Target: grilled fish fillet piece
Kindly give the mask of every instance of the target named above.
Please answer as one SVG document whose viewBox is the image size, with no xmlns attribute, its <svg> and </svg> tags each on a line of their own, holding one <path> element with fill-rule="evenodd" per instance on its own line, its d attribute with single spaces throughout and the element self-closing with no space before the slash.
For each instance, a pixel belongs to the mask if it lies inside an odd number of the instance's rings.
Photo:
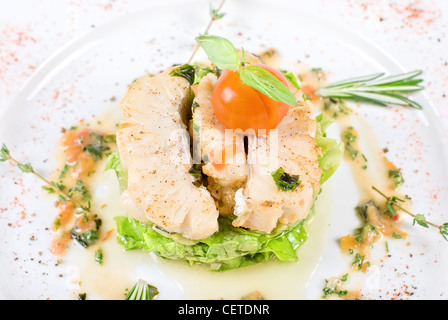
<svg viewBox="0 0 448 320">
<path fill-rule="evenodd" d="M 277 226 L 278 222 L 285 224 L 293 223 L 306 218 L 314 202 L 315 195 L 320 187 L 321 168 L 319 168 L 318 157 L 321 151 L 315 142 L 316 123 L 312 106 L 308 101 L 300 101 L 301 106 L 291 107 L 287 114 L 275 131 L 271 131 L 268 136 L 250 136 L 249 141 L 248 153 L 249 173 L 247 185 L 236 192 L 236 200 L 235 213 L 237 217 L 233 222 L 234 226 L 247 228 L 263 232 L 269 233 Z M 281 166 L 287 174 L 299 176 L 300 184 L 294 191 L 283 191 L 279 190 L 272 176 L 273 172 L 277 171 Z M 301 92 L 296 92 L 296 98 L 299 102 L 301 96 Z"/>
<path fill-rule="evenodd" d="M 207 175 L 209 181 L 208 188 L 217 201 L 217 205 L 221 214 L 225 215 L 233 213 L 234 200 L 234 192 L 243 185 L 247 181 L 248 170 L 244 145 L 244 140 L 243 136 L 230 130 L 226 130 L 216 117 L 212 105 L 212 92 L 218 78 L 213 74 L 207 74 L 199 83 L 196 96 L 193 103 L 194 108 L 193 113 L 193 147 L 196 151 L 198 155 L 201 155 L 204 162 L 202 169 L 203 173 Z M 196 157 L 200 161 L 201 157 Z"/>
<path fill-rule="evenodd" d="M 168 75 L 172 68 L 154 76 L 146 75 L 136 80 L 130 88 L 121 103 L 123 119 L 119 126 L 117 134 L 117 144 L 123 166 L 128 172 L 128 188 L 122 193 L 120 201 L 123 210 L 136 219 L 143 221 L 150 221 L 170 232 L 180 233 L 186 238 L 197 240 L 207 238 L 218 230 L 218 213 L 213 199 L 205 187 L 196 187 L 193 183 L 195 179 L 188 171 L 193 163 L 190 152 L 190 140 L 186 127 L 189 110 L 190 88 L 188 81 L 181 77 Z"/>
</svg>

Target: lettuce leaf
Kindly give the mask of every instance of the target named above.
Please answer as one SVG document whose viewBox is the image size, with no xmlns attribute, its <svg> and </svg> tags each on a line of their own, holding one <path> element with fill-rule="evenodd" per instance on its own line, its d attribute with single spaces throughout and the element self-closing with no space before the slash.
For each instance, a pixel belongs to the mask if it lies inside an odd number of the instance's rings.
<svg viewBox="0 0 448 320">
<path fill-rule="evenodd" d="M 225 271 L 243 267 L 270 260 L 275 257 L 281 261 L 297 261 L 296 249 L 307 240 L 307 234 L 301 221 L 287 228 L 280 229 L 269 234 L 239 228 L 232 226 L 231 219 L 222 217 L 219 221 L 219 231 L 206 239 L 194 242 L 177 235 L 170 234 L 151 223 L 142 223 L 130 217 L 120 216 L 114 218 L 117 225 L 118 242 L 127 250 L 140 249 L 146 251 L 154 252 L 163 258 L 187 261 L 191 264 L 208 264 L 213 271 Z"/>
<path fill-rule="evenodd" d="M 127 183 L 128 177 L 127 173 L 122 167 L 120 158 L 119 153 L 118 151 L 114 151 L 108 155 L 104 171 L 113 170 L 115 171 L 119 183 L 120 191 L 121 192 L 123 192 L 127 187 Z"/>
<path fill-rule="evenodd" d="M 334 173 L 340 165 L 342 161 L 344 150 L 344 145 L 342 141 L 326 137 L 325 130 L 330 126 L 333 121 L 321 113 L 320 115 L 316 117 L 317 124 L 316 141 L 317 145 L 322 149 L 322 155 L 319 155 L 318 159 L 319 163 L 319 167 L 323 170 L 322 171 L 320 182 L 322 184 L 330 178 Z"/>
</svg>

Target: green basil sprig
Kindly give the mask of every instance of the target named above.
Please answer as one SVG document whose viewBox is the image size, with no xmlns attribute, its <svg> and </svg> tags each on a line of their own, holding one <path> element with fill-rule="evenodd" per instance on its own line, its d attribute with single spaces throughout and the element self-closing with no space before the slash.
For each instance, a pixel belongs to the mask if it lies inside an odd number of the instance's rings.
<svg viewBox="0 0 448 320">
<path fill-rule="evenodd" d="M 276 101 L 283 102 L 289 105 L 294 106 L 299 105 L 289 88 L 277 78 L 264 68 L 258 66 L 252 65 L 245 67 L 245 54 L 243 48 L 241 58 L 238 51 L 230 41 L 222 37 L 211 35 L 203 35 L 196 38 L 197 43 L 205 52 L 212 63 L 222 70 L 229 69 L 238 72 L 241 82 L 257 90 Z"/>
</svg>

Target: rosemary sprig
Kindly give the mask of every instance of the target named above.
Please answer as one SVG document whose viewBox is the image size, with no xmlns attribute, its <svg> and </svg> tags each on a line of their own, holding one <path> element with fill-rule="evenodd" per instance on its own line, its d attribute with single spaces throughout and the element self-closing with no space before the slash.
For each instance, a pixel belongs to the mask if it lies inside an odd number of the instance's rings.
<svg viewBox="0 0 448 320">
<path fill-rule="evenodd" d="M 384 107 L 389 105 L 408 106 L 417 109 L 422 109 L 422 106 L 416 102 L 404 96 L 404 94 L 425 89 L 420 84 L 424 79 L 414 79 L 423 72 L 417 69 L 416 71 L 385 77 L 383 72 L 360 77 L 352 78 L 336 82 L 322 88 L 316 91 L 316 95 L 323 97 L 349 99 L 361 102 L 364 102 Z"/>
<path fill-rule="evenodd" d="M 399 202 L 403 202 L 405 201 L 395 196 L 390 197 L 386 195 L 378 189 L 372 185 L 372 189 L 378 193 L 387 200 L 386 207 L 389 214 L 395 215 L 397 209 L 402 211 L 413 217 L 413 226 L 416 223 L 421 226 L 427 228 L 431 226 L 438 229 L 440 233 L 447 242 L 448 240 L 448 222 L 441 224 L 443 225 L 438 225 L 427 220 L 423 214 L 415 214 L 409 211 L 399 204 Z"/>
<path fill-rule="evenodd" d="M 3 143 L 0 152 L 0 162 L 4 162 L 9 161 L 15 163 L 20 170 L 25 173 L 31 173 L 42 181 L 48 186 L 44 187 L 48 190 L 51 190 L 59 195 L 63 199 L 71 201 L 74 205 L 78 207 L 87 213 L 89 211 L 89 207 L 81 203 L 72 197 L 69 190 L 68 193 L 64 191 L 64 188 L 60 187 L 59 184 L 50 181 L 43 177 L 42 175 L 35 171 L 32 165 L 28 163 L 23 163 L 11 156 L 10 151 Z"/>
<path fill-rule="evenodd" d="M 150 285 L 145 281 L 141 279 L 136 282 L 136 283 L 133 287 L 129 292 L 125 298 L 125 300 L 153 300 L 155 296 L 159 293 L 157 288 L 151 285 Z"/>
</svg>

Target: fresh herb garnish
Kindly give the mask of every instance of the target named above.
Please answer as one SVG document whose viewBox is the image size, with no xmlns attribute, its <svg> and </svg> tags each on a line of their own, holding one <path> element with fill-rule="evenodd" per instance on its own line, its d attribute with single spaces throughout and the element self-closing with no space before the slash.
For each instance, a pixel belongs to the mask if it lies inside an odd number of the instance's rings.
<svg viewBox="0 0 448 320">
<path fill-rule="evenodd" d="M 400 187 L 404 182 L 404 179 L 402 173 L 400 168 L 393 170 L 389 170 L 388 174 L 389 178 L 391 178 L 394 184 L 394 189 L 396 189 Z"/>
<path fill-rule="evenodd" d="M 226 0 L 222 0 L 218 8 L 216 9 L 211 7 L 210 10 L 210 21 L 205 30 L 203 34 L 206 35 L 209 31 L 214 22 L 223 18 L 226 15 L 221 10 Z M 198 42 L 197 44 L 196 42 L 195 48 L 187 63 L 190 64 L 199 48 Z"/>
<path fill-rule="evenodd" d="M 368 267 L 370 266 L 370 262 L 369 261 L 365 261 L 365 255 L 362 255 L 358 253 L 356 253 L 355 256 L 355 258 L 352 264 L 352 266 L 355 266 L 358 271 L 364 270 L 363 269 L 364 267 Z"/>
<path fill-rule="evenodd" d="M 68 196 L 71 198 L 76 194 L 79 194 L 82 202 L 87 202 L 91 201 L 91 195 L 89 191 L 82 180 L 77 180 L 77 181 L 74 187 L 69 190 Z"/>
<path fill-rule="evenodd" d="M 348 127 L 343 133 L 343 137 L 342 137 L 345 144 L 345 149 L 346 151 L 350 156 L 353 161 L 358 155 L 360 151 L 356 149 L 354 145 L 357 141 L 358 136 L 356 131 L 355 131 L 353 127 Z"/>
<path fill-rule="evenodd" d="M 407 106 L 418 109 L 422 109 L 422 106 L 416 102 L 404 96 L 407 93 L 424 89 L 420 84 L 423 80 L 414 78 L 420 75 L 422 71 L 418 70 L 410 72 L 382 78 L 385 73 L 378 73 L 366 76 L 353 78 L 333 83 L 316 91 L 316 95 L 323 97 L 329 97 L 354 100 L 356 101 L 369 103 L 385 107 L 389 105 Z"/>
<path fill-rule="evenodd" d="M 241 58 L 238 51 L 230 41 L 222 37 L 211 35 L 203 35 L 196 38 L 197 43 L 205 52 L 212 63 L 222 70 L 229 69 L 238 73 L 242 82 L 247 85 L 259 91 L 265 95 L 276 101 L 280 101 L 292 106 L 297 106 L 298 104 L 295 97 L 286 85 L 264 68 L 258 66 L 252 65 L 245 67 L 245 52 L 242 48 Z"/>
<path fill-rule="evenodd" d="M 352 113 L 353 111 L 352 109 L 348 107 L 345 101 L 345 100 L 337 98 L 328 97 L 323 99 L 323 105 L 324 109 L 328 112 L 333 112 L 333 118 L 337 118 L 341 115 L 339 114 L 347 115 Z"/>
<path fill-rule="evenodd" d="M 83 232 L 75 228 L 73 228 L 70 232 L 70 234 L 71 238 L 76 240 L 82 247 L 86 248 L 94 244 L 99 238 L 99 230 L 102 223 L 102 220 L 98 218 L 94 218 L 95 227 L 93 228 Z"/>
<path fill-rule="evenodd" d="M 348 274 L 346 274 L 339 278 L 335 283 L 330 284 L 330 283 L 326 278 L 325 283 L 326 283 L 324 288 L 323 289 L 323 294 L 322 298 L 326 299 L 327 298 L 332 295 L 335 295 L 339 297 L 344 297 L 348 295 L 348 291 L 346 290 L 341 290 L 339 287 L 342 283 L 347 282 L 348 278 Z"/>
<path fill-rule="evenodd" d="M 280 70 L 280 71 L 290 82 L 296 89 L 300 90 L 300 85 L 298 83 L 296 78 L 293 73 L 286 70 Z"/>
<path fill-rule="evenodd" d="M 9 149 L 3 144 L 0 150 L 0 162 L 10 161 L 17 165 L 20 170 L 25 173 L 30 173 L 32 174 L 45 183 L 44 189 L 50 193 L 57 193 L 61 199 L 69 200 L 78 207 L 81 208 L 85 206 L 75 199 L 72 198 L 65 190 L 65 186 L 59 183 L 51 181 L 45 178 L 37 172 L 36 172 L 31 164 L 24 164 L 18 161 L 18 160 L 11 156 Z"/>
<path fill-rule="evenodd" d="M 77 300 L 86 300 L 87 296 L 87 294 L 85 293 L 79 293 L 78 296 Z"/>
<path fill-rule="evenodd" d="M 145 281 L 140 279 L 136 283 L 126 296 L 124 300 L 153 300 L 159 293 L 158 289 L 155 287 L 149 284 Z"/>
<path fill-rule="evenodd" d="M 203 185 L 202 180 L 202 175 L 201 164 L 193 164 L 191 168 L 189 169 L 188 173 L 194 177 L 196 178 L 193 182 L 193 184 L 197 187 L 201 187 L 199 186 Z"/>
<path fill-rule="evenodd" d="M 299 180 L 299 176 L 297 175 L 290 175 L 284 171 L 284 170 L 281 166 L 279 169 L 271 174 L 279 190 L 284 191 L 293 191 L 297 188 L 301 181 Z"/>
<path fill-rule="evenodd" d="M 432 227 L 436 228 L 445 240 L 448 241 L 448 223 L 443 223 L 442 225 L 438 225 L 427 220 L 423 214 L 415 214 L 404 208 L 399 202 L 404 202 L 404 200 L 399 198 L 395 196 L 390 197 L 386 195 L 376 187 L 372 186 L 372 189 L 385 198 L 387 202 L 386 205 L 386 214 L 394 216 L 398 210 L 406 213 L 412 217 L 413 217 L 413 225 L 417 224 L 423 227 L 427 228 Z"/>
<path fill-rule="evenodd" d="M 378 233 L 375 227 L 371 224 L 365 224 L 361 227 L 356 229 L 355 232 L 354 237 L 355 235 L 355 239 L 358 243 L 362 243 L 368 234 L 372 232 Z"/>
<path fill-rule="evenodd" d="M 172 70 L 170 73 L 171 76 L 177 76 L 185 78 L 190 84 L 191 86 L 195 81 L 195 76 L 196 72 L 194 67 L 192 65 L 188 64 L 184 64 Z"/>
<path fill-rule="evenodd" d="M 90 141 L 88 145 L 83 148 L 83 151 L 85 151 L 92 155 L 95 159 L 102 159 L 103 155 L 103 153 L 111 149 L 110 148 L 110 147 L 106 145 L 106 142 L 104 136 L 100 134 L 94 133 L 90 133 L 89 135 Z"/>
<path fill-rule="evenodd" d="M 95 259 L 95 260 L 99 265 L 103 265 L 103 252 L 102 248 L 98 248 L 98 250 L 97 248 L 94 255 Z"/>
<path fill-rule="evenodd" d="M 240 69 L 239 72 L 240 78 L 243 83 L 259 91 L 265 95 L 276 101 L 284 102 L 289 105 L 294 106 L 298 105 L 296 99 L 287 86 L 283 84 L 280 80 L 273 75 L 267 70 L 258 66 L 250 66 Z"/>
</svg>

